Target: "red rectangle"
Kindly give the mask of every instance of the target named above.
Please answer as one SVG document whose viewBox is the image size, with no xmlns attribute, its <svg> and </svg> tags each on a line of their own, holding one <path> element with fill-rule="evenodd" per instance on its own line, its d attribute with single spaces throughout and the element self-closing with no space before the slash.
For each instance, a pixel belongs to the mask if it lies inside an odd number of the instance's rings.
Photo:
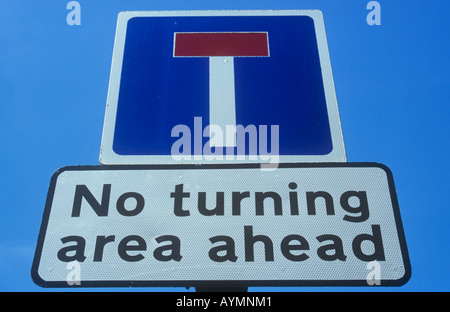
<svg viewBox="0 0 450 312">
<path fill-rule="evenodd" d="M 268 36 L 267 32 L 260 32 L 210 33 L 175 33 L 174 54 L 175 57 L 200 57 L 223 56 L 269 56 L 268 40 Z"/>
</svg>

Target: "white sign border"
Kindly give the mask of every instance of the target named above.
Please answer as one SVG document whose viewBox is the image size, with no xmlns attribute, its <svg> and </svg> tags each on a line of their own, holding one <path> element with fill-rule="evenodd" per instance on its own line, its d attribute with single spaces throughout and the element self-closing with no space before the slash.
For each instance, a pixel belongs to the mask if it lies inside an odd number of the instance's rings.
<svg viewBox="0 0 450 312">
<path fill-rule="evenodd" d="M 133 164 L 175 164 L 226 163 L 260 163 L 265 161 L 259 158 L 254 160 L 246 158 L 245 160 L 236 159 L 228 160 L 225 156 L 223 160 L 207 160 L 203 157 L 199 160 L 193 157 L 189 160 L 174 160 L 171 155 L 119 155 L 113 151 L 113 142 L 119 93 L 126 34 L 128 21 L 132 18 L 137 17 L 202 16 L 310 16 L 314 21 L 325 94 L 333 148 L 329 154 L 323 155 L 279 155 L 278 163 L 303 162 L 346 162 L 346 155 L 333 78 L 322 12 L 318 10 L 210 10 L 199 11 L 193 10 L 191 11 L 132 11 L 119 13 L 116 32 L 108 92 L 99 160 L 101 164 L 108 165 Z"/>
</svg>

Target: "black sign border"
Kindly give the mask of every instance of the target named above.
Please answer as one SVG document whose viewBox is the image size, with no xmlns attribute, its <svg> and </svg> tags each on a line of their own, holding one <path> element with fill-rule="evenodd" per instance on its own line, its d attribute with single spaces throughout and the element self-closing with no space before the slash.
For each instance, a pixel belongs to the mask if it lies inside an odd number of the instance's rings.
<svg viewBox="0 0 450 312">
<path fill-rule="evenodd" d="M 204 288 L 215 287 L 285 287 L 318 286 L 340 286 L 344 287 L 361 286 L 369 286 L 366 280 L 259 280 L 223 280 L 215 281 L 205 280 L 189 281 L 185 280 L 173 281 L 120 281 L 112 280 L 90 281 L 81 281 L 80 285 L 70 285 L 65 281 L 46 281 L 40 277 L 38 271 L 52 204 L 58 176 L 65 171 L 92 171 L 115 170 L 196 170 L 219 169 L 256 169 L 261 168 L 261 164 L 205 164 L 197 165 L 193 164 L 181 165 L 103 165 L 69 166 L 58 169 L 52 176 L 50 183 L 35 253 L 31 270 L 31 277 L 35 284 L 42 287 L 69 288 L 92 287 L 200 287 Z M 401 286 L 407 283 L 411 276 L 411 266 L 402 222 L 392 172 L 386 165 L 373 162 L 348 162 L 346 163 L 284 163 L 278 164 L 278 168 L 346 168 L 350 167 L 355 168 L 362 167 L 371 168 L 375 167 L 384 170 L 387 176 L 399 242 L 405 269 L 405 273 L 399 280 L 380 280 L 380 286 Z"/>
</svg>

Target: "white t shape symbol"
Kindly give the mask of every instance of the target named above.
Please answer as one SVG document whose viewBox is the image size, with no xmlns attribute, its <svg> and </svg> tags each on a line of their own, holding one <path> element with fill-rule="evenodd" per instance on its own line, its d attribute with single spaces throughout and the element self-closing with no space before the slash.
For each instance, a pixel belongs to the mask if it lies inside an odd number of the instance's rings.
<svg viewBox="0 0 450 312">
<path fill-rule="evenodd" d="M 236 123 L 235 91 L 234 72 L 234 57 L 269 57 L 268 36 L 268 32 L 203 32 L 201 33 L 175 33 L 174 44 L 174 57 L 209 57 L 209 103 L 210 109 L 209 113 L 210 125 L 214 125 L 218 126 L 222 129 L 222 133 L 227 130 L 227 126 L 235 129 Z M 224 146 L 228 147 L 232 147 L 236 146 L 235 130 L 233 134 L 231 137 L 227 134 Z M 211 145 L 218 147 L 215 140 L 211 140 Z"/>
</svg>

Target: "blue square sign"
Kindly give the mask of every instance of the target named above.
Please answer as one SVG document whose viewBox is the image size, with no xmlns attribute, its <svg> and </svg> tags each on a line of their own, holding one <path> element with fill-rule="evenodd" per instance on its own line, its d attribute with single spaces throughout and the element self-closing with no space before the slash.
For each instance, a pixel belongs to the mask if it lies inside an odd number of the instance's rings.
<svg viewBox="0 0 450 312">
<path fill-rule="evenodd" d="M 102 164 L 143 164 L 251 162 L 345 162 L 346 158 L 322 14 L 315 10 L 307 11 L 295 10 L 291 11 L 184 11 L 162 12 L 124 12 L 119 14 L 112 65 L 100 159 Z"/>
</svg>

